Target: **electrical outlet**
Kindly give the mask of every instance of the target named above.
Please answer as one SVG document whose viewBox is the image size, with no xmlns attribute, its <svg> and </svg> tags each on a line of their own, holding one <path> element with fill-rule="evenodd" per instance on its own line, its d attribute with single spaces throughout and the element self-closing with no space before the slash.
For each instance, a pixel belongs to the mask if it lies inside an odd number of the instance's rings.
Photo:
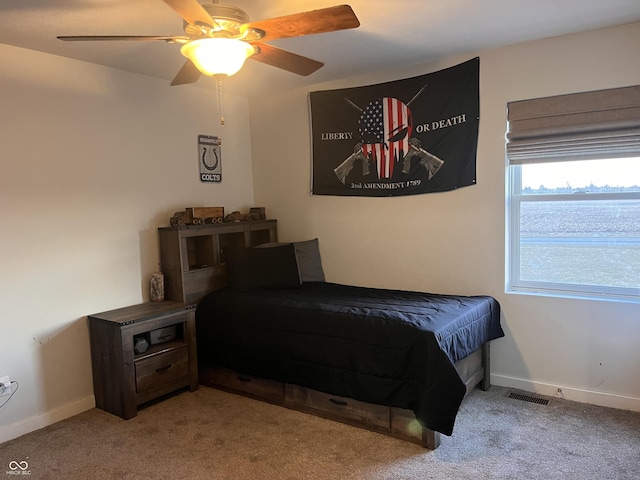
<svg viewBox="0 0 640 480">
<path fill-rule="evenodd" d="M 11 383 L 10 378 L 7 374 L 7 376 L 0 377 L 0 396 L 10 395 L 11 393 Z"/>
</svg>

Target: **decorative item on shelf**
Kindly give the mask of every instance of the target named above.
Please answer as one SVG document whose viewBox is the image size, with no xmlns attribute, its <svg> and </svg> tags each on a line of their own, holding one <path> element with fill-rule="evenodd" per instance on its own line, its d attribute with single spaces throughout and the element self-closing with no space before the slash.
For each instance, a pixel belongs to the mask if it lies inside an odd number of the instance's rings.
<svg viewBox="0 0 640 480">
<path fill-rule="evenodd" d="M 177 334 L 177 330 L 175 325 L 172 326 L 156 329 L 149 332 L 149 342 L 153 345 L 167 342 L 175 339 Z"/>
<path fill-rule="evenodd" d="M 249 215 L 250 219 L 255 221 L 258 220 L 266 220 L 266 211 L 265 207 L 251 207 Z"/>
<path fill-rule="evenodd" d="M 149 341 L 147 340 L 145 335 L 139 335 L 141 336 L 136 336 L 134 340 L 134 350 L 136 354 L 141 354 L 146 352 L 149 347 Z"/>
<path fill-rule="evenodd" d="M 251 207 L 248 214 L 244 214 L 238 211 L 234 211 L 224 217 L 224 221 L 228 223 L 249 221 L 253 221 L 266 220 L 266 211 L 264 207 Z"/>
<path fill-rule="evenodd" d="M 224 222 L 224 207 L 190 207 L 181 212 L 176 212 L 170 219 L 170 225 L 172 226 L 183 227 L 192 225 L 196 225 L 220 223 Z"/>
<path fill-rule="evenodd" d="M 164 276 L 162 272 L 156 272 L 151 275 L 150 284 L 150 300 L 153 302 L 157 302 L 164 301 Z"/>
<path fill-rule="evenodd" d="M 240 222 L 249 220 L 249 215 L 247 214 L 242 214 L 242 213 L 238 211 L 234 211 L 225 216 L 225 222 L 231 223 L 236 222 Z"/>
</svg>

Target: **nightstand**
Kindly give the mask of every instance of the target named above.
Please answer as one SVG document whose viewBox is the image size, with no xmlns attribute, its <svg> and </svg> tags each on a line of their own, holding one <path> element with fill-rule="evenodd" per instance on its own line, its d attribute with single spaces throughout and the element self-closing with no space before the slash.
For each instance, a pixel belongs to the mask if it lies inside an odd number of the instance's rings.
<svg viewBox="0 0 640 480">
<path fill-rule="evenodd" d="M 195 323 L 195 310 L 182 303 L 166 301 L 145 303 L 88 316 L 90 336 L 94 392 L 97 407 L 126 419 L 136 417 L 138 406 L 172 392 L 188 387 L 191 392 L 198 389 L 198 380 Z M 146 348 L 134 348 L 136 341 L 144 338 L 145 342 L 140 343 Z M 171 332 L 169 336 L 158 338 L 157 332 Z"/>
</svg>

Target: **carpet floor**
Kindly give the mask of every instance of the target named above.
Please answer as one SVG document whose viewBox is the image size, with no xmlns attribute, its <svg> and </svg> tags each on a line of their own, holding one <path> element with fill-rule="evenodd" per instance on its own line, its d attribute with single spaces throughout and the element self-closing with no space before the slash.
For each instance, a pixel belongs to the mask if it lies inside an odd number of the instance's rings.
<svg viewBox="0 0 640 480">
<path fill-rule="evenodd" d="M 494 386 L 487 392 L 476 389 L 463 401 L 452 437 L 443 436 L 439 449 L 430 451 L 411 443 L 284 408 L 201 386 L 197 392 L 185 392 L 140 410 L 135 418 L 126 421 L 98 409 L 91 410 L 0 445 L 0 460 L 8 478 L 28 475 L 34 479 L 251 479 L 269 480 L 340 479 L 534 479 L 619 480 L 640 478 L 640 413 L 605 408 L 552 398 L 547 406 L 510 398 L 511 390 Z"/>
</svg>

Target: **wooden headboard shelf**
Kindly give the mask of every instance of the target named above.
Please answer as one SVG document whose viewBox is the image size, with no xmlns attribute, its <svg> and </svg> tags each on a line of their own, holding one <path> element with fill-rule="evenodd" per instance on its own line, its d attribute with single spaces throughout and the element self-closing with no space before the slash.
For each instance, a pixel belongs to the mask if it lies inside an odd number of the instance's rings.
<svg viewBox="0 0 640 480">
<path fill-rule="evenodd" d="M 227 285 L 227 273 L 224 249 L 231 245 L 241 245 L 251 247 L 264 243 L 277 241 L 277 220 L 267 220 L 190 226 L 184 227 L 163 227 L 158 229 L 160 245 L 161 269 L 165 278 L 165 299 L 182 302 L 188 305 L 195 305 L 208 293 Z"/>
</svg>

